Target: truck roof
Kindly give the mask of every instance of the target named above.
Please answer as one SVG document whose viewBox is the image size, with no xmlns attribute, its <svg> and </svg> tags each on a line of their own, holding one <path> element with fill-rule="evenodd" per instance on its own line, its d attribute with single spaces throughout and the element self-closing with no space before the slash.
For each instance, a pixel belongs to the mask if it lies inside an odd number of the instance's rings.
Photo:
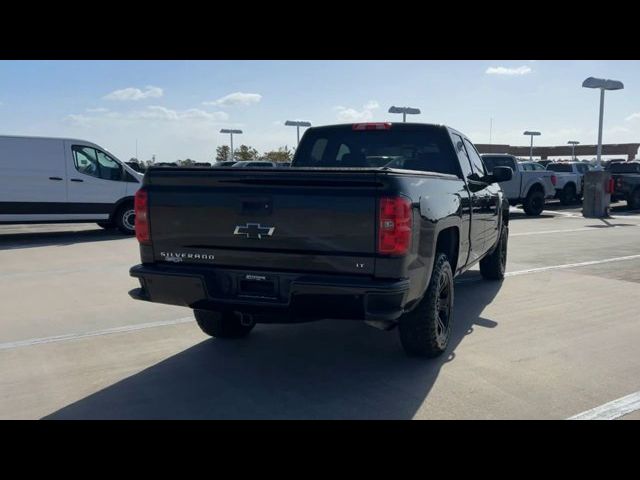
<svg viewBox="0 0 640 480">
<path fill-rule="evenodd" d="M 392 128 L 423 127 L 444 128 L 448 128 L 454 129 L 445 125 L 441 124 L 420 123 L 404 122 L 373 121 L 365 121 L 361 122 L 354 122 L 338 124 L 334 124 L 317 126 L 310 127 L 309 129 L 320 130 L 320 129 L 341 128 L 353 128 L 353 125 L 366 124 L 390 124 Z"/>
</svg>

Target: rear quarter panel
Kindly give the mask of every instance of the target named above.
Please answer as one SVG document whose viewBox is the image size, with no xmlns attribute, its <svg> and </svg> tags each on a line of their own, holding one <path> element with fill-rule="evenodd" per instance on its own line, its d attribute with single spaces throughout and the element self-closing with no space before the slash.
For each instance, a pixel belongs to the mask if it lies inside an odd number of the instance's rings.
<svg viewBox="0 0 640 480">
<path fill-rule="evenodd" d="M 446 228 L 454 227 L 458 229 L 459 255 L 458 266 L 466 263 L 469 250 L 469 196 L 464 181 L 452 175 L 435 176 L 431 174 L 407 173 L 407 174 L 380 175 L 382 184 L 381 195 L 402 195 L 412 200 L 413 210 L 413 235 L 409 254 L 402 257 L 380 257 L 376 258 L 375 276 L 382 278 L 409 278 L 411 287 L 409 295 L 411 301 L 420 298 L 426 289 L 431 275 L 438 235 Z"/>
</svg>

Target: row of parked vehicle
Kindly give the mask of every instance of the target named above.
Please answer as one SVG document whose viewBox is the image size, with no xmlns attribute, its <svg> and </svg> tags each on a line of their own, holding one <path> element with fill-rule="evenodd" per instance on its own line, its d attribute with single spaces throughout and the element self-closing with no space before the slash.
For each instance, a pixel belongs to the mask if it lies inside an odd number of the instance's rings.
<svg viewBox="0 0 640 480">
<path fill-rule="evenodd" d="M 511 155 L 505 154 L 485 154 L 481 156 L 490 173 L 496 165 L 510 167 L 513 171 L 513 178 L 507 182 L 502 182 L 501 186 L 511 205 L 522 205 L 526 215 L 540 215 L 547 199 L 559 199 L 562 205 L 571 205 L 581 201 L 584 188 L 584 175 L 592 168 L 589 164 L 577 161 L 571 162 L 557 162 L 543 161 L 545 164 L 529 161 L 522 161 Z M 606 163 L 605 170 L 611 172 L 614 185 L 611 197 L 612 202 L 626 200 L 630 209 L 640 209 L 640 162 L 611 161 Z"/>
</svg>

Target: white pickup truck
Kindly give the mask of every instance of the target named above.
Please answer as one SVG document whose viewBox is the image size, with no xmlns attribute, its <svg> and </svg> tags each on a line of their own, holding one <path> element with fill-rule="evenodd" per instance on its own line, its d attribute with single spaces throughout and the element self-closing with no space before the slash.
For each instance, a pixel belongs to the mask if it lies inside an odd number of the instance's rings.
<svg viewBox="0 0 640 480">
<path fill-rule="evenodd" d="M 513 171 L 512 179 L 506 182 L 500 182 L 503 191 L 511 205 L 522 205 L 525 213 L 530 216 L 540 215 L 544 208 L 545 200 L 554 198 L 556 194 L 556 185 L 557 178 L 554 172 L 546 170 L 543 166 L 533 162 L 519 162 L 514 156 L 506 154 L 483 154 L 482 158 L 489 173 L 496 167 L 509 166 Z"/>
<path fill-rule="evenodd" d="M 560 163 L 551 163 L 546 166 L 547 170 L 552 171 L 557 175 L 557 182 L 555 186 L 556 190 L 556 196 L 563 205 L 569 205 L 578 201 L 582 195 L 584 180 L 584 174 L 589 170 L 589 166 L 583 163 L 577 162 L 564 162 Z"/>
</svg>

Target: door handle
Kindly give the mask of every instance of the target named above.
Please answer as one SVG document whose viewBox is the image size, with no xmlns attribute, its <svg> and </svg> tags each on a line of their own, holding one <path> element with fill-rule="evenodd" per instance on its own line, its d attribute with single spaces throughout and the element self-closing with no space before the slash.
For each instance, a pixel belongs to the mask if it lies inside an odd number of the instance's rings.
<svg viewBox="0 0 640 480">
<path fill-rule="evenodd" d="M 75 178 L 71 178 L 73 179 L 70 179 L 70 181 L 75 182 L 82 182 L 85 180 Z"/>
<path fill-rule="evenodd" d="M 61 181 L 64 180 L 60 177 L 49 177 L 49 180 L 57 181 Z"/>
</svg>

